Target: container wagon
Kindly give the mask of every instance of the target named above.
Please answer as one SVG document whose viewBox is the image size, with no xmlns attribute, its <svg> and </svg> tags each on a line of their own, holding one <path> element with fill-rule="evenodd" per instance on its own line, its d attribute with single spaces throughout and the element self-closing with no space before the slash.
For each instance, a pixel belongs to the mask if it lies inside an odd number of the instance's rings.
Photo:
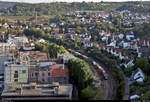
<svg viewBox="0 0 150 102">
<path fill-rule="evenodd" d="M 108 76 L 104 70 L 102 71 L 103 73 L 104 79 L 107 80 L 108 80 Z"/>
</svg>

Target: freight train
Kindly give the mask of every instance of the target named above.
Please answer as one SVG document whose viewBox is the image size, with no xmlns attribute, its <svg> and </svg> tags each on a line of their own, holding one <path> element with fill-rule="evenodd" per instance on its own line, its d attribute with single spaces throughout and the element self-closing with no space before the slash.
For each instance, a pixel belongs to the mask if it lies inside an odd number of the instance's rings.
<svg viewBox="0 0 150 102">
<path fill-rule="evenodd" d="M 89 58 L 86 56 L 82 54 L 71 49 L 66 50 L 71 53 L 77 57 L 78 57 L 85 60 L 85 61 L 89 61 Z M 95 67 L 99 69 L 99 72 L 102 72 L 105 80 L 109 79 L 108 78 L 108 76 L 103 68 L 98 64 L 94 61 L 92 61 L 92 63 Z"/>
<path fill-rule="evenodd" d="M 107 80 L 108 78 L 108 76 L 103 68 L 98 64 L 94 61 L 91 63 L 95 66 L 97 66 L 95 67 L 99 69 L 99 72 L 102 72 L 103 74 L 104 79 Z"/>
</svg>

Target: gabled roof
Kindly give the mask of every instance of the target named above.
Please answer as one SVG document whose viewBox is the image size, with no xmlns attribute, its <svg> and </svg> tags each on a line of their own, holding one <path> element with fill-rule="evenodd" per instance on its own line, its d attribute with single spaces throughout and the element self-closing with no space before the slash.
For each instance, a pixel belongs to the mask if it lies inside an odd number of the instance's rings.
<svg viewBox="0 0 150 102">
<path fill-rule="evenodd" d="M 139 68 L 137 68 L 134 72 L 133 70 L 132 76 L 134 77 L 136 73 L 140 72 L 140 73 L 144 74 L 143 71 Z M 136 79 L 142 78 L 140 77 Z"/>
</svg>

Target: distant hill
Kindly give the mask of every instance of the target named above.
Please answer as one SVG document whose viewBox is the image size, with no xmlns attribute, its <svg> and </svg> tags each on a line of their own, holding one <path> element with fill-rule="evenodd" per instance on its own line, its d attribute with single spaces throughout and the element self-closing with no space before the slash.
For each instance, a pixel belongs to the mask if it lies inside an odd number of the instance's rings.
<svg viewBox="0 0 150 102">
<path fill-rule="evenodd" d="M 35 13 L 36 10 L 38 13 L 38 15 L 56 15 L 69 13 L 73 11 L 107 11 L 124 10 L 129 10 L 135 12 L 149 12 L 150 10 L 150 2 L 98 2 L 100 3 L 87 2 L 89 3 L 85 2 L 79 3 L 75 2 L 71 3 L 61 2 L 57 2 L 53 3 L 41 3 L 37 4 L 21 3 L 6 3 L 2 4 L 0 3 L 1 6 L 0 7 L 4 9 L 0 9 L 0 14 L 4 16 L 33 16 Z"/>
<path fill-rule="evenodd" d="M 19 3 L 15 5 L 12 7 L 10 7 L 6 9 L 1 9 L 0 12 L 3 16 L 8 16 L 6 15 L 11 16 L 33 16 L 36 10 L 38 13 L 38 15 L 55 15 L 67 13 L 74 11 L 86 10 L 86 11 L 90 10 L 91 11 L 102 11 L 100 10 L 107 11 L 112 11 L 121 6 L 120 3 L 95 3 L 91 2 L 87 3 L 86 2 L 78 3 L 77 2 L 71 3 L 59 2 L 55 2 L 57 3 L 47 3 L 33 4 L 23 3 Z"/>
<path fill-rule="evenodd" d="M 116 9 L 116 10 L 120 11 L 124 10 L 128 10 L 134 12 L 145 13 L 149 13 L 150 9 L 150 2 L 148 1 L 144 1 L 142 2 L 131 2 L 125 3 L 121 6 Z"/>
<path fill-rule="evenodd" d="M 12 2 L 4 2 L 0 1 L 0 9 L 12 7 L 16 5 L 18 3 Z"/>
</svg>

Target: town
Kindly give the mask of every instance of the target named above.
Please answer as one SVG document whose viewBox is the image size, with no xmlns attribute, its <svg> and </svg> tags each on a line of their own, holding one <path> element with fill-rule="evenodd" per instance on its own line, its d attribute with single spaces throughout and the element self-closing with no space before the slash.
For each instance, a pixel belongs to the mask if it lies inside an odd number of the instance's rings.
<svg viewBox="0 0 150 102">
<path fill-rule="evenodd" d="M 149 86 L 150 78 L 150 37 L 149 33 L 150 25 L 150 13 L 140 13 L 127 10 L 118 10 L 110 12 L 100 11 L 75 11 L 71 13 L 64 14 L 46 19 L 48 22 L 40 21 L 40 17 L 36 11 L 33 17 L 22 21 L 20 20 L 12 23 L 5 17 L 0 17 L 0 92 L 2 100 L 74 100 L 112 100 L 119 99 L 117 100 L 149 99 L 150 95 L 150 90 Z"/>
</svg>

